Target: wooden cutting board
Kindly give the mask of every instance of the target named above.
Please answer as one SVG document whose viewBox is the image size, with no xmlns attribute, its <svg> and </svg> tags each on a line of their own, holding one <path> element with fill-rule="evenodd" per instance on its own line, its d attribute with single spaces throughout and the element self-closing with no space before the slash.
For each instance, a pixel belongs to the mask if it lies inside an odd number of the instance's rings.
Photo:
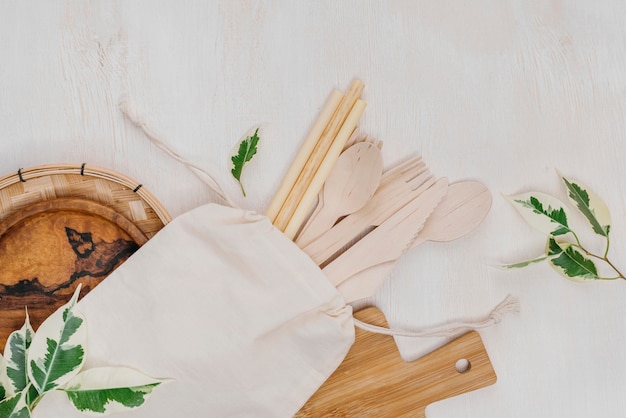
<svg viewBox="0 0 626 418">
<path fill-rule="evenodd" d="M 146 235 L 132 222 L 112 209 L 93 201 L 74 198 L 64 198 L 44 201 L 29 206 L 13 214 L 0 223 L 0 309 L 2 313 L 0 324 L 0 349 L 4 347 L 8 334 L 22 326 L 25 318 L 25 305 L 28 308 L 31 323 L 36 330 L 41 322 L 59 307 L 68 301 L 79 282 L 83 284 L 82 296 L 91 290 L 147 241 Z"/>
<path fill-rule="evenodd" d="M 344 361 L 335 372 L 295 416 L 300 418 L 341 417 L 411 417 L 424 418 L 426 406 L 434 402 L 491 385 L 496 382 L 496 375 L 478 332 L 469 332 L 429 354 L 413 362 L 404 362 L 401 358 L 393 337 L 363 331 L 357 328 L 355 342 Z M 370 307 L 356 313 L 355 317 L 365 322 L 387 327 L 386 319 L 380 310 Z M 462 372 L 457 371 L 457 364 L 460 360 L 465 366 Z"/>
</svg>

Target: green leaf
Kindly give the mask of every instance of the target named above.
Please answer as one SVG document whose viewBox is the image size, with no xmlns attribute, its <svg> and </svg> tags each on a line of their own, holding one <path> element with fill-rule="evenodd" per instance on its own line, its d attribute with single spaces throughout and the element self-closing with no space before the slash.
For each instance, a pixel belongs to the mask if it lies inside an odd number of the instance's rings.
<svg viewBox="0 0 626 418">
<path fill-rule="evenodd" d="M 137 408 L 143 404 L 154 388 L 161 384 L 161 380 L 154 379 L 132 369 L 121 367 L 102 367 L 92 369 L 82 372 L 72 379 L 63 389 L 75 407 L 79 411 L 93 415 L 103 415 L 125 411 Z"/>
<path fill-rule="evenodd" d="M 6 399 L 9 394 L 7 389 L 11 386 L 9 382 L 8 377 L 6 374 L 6 362 L 3 356 L 0 354 L 0 401 Z"/>
<path fill-rule="evenodd" d="M 553 236 L 549 236 L 547 241 L 546 248 L 546 253 L 548 256 L 552 256 L 559 255 L 563 252 L 563 250 L 561 246 L 556 240 Z"/>
<path fill-rule="evenodd" d="M 25 401 L 31 410 L 34 409 L 35 403 L 39 401 L 39 393 L 32 383 L 29 383 L 25 390 L 23 392 L 25 395 Z"/>
<path fill-rule="evenodd" d="M 81 288 L 80 284 L 70 301 L 59 309 L 44 321 L 37 331 L 33 339 L 28 352 L 28 375 L 32 383 L 40 394 L 61 386 L 78 374 L 85 361 L 85 355 L 86 329 L 82 315 L 74 308 Z"/>
<path fill-rule="evenodd" d="M 566 177 L 561 176 L 564 183 L 568 191 L 568 198 L 588 220 L 594 232 L 600 236 L 608 237 L 610 231 L 611 219 L 609 210 L 606 204 L 594 193 L 587 187 L 581 183 L 568 180 Z"/>
<path fill-rule="evenodd" d="M 545 255 L 540 256 L 534 259 L 507 265 L 502 265 L 501 268 L 506 269 L 522 268 L 532 264 L 538 263 L 543 261 L 547 259 L 549 257 Z"/>
<path fill-rule="evenodd" d="M 17 394 L 0 402 L 0 417 L 5 418 L 30 418 L 31 416 L 30 411 L 26 403 L 22 392 L 18 392 Z"/>
<path fill-rule="evenodd" d="M 546 252 L 549 257 L 549 262 L 554 269 L 567 279 L 579 282 L 589 280 L 595 280 L 599 279 L 597 269 L 593 261 L 587 258 L 574 246 L 570 243 L 562 243 L 557 241 L 555 237 L 551 236 L 548 240 Z"/>
<path fill-rule="evenodd" d="M 33 338 L 34 333 L 29 320 L 28 310 L 26 316 L 25 322 L 22 328 L 10 334 L 7 340 L 4 356 L 6 361 L 6 372 L 10 386 L 6 388 L 10 394 L 14 394 L 25 389 L 29 382 L 27 370 L 27 353 Z"/>
<path fill-rule="evenodd" d="M 569 228 L 568 221 L 568 215 L 564 203 L 552 196 L 538 192 L 532 192 L 508 197 L 507 198 L 530 225 L 540 232 L 555 236 L 563 235 L 573 231 Z"/>
<path fill-rule="evenodd" d="M 233 176 L 238 182 L 241 188 L 243 195 L 246 196 L 245 190 L 241 181 L 241 177 L 245 164 L 250 161 L 257 152 L 257 147 L 259 139 L 260 139 L 258 135 L 259 128 L 257 128 L 252 136 L 247 136 L 240 142 L 237 155 L 230 156 L 233 166 L 231 172 Z"/>
</svg>

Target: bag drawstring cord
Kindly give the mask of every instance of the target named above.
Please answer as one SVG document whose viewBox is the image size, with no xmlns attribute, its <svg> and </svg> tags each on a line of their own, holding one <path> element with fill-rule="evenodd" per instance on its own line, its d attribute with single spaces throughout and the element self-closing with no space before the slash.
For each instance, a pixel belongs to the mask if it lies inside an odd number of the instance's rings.
<svg viewBox="0 0 626 418">
<path fill-rule="evenodd" d="M 357 327 L 366 331 L 379 334 L 404 337 L 453 337 L 464 331 L 476 330 L 488 327 L 496 324 L 500 322 L 504 314 L 519 311 L 519 302 L 513 297 L 508 295 L 503 301 L 494 308 L 486 318 L 477 321 L 459 322 L 453 322 L 441 326 L 418 330 L 400 330 L 387 328 L 366 323 L 354 318 L 354 322 Z"/>
<path fill-rule="evenodd" d="M 230 206 L 236 208 L 238 207 L 228 196 L 223 190 L 212 174 L 211 176 L 207 171 L 192 163 L 178 154 L 161 139 L 146 123 L 138 114 L 127 96 L 123 96 L 118 103 L 119 108 L 126 118 L 140 129 L 151 142 L 171 157 L 187 167 L 202 181 L 224 201 Z"/>
</svg>

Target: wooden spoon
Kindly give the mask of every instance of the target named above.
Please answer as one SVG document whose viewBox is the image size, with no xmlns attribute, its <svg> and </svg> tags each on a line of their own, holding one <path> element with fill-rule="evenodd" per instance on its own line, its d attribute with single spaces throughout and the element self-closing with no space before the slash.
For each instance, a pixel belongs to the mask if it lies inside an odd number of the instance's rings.
<svg viewBox="0 0 626 418">
<path fill-rule="evenodd" d="M 321 209 L 315 211 L 311 216 L 296 241 L 299 246 L 303 247 L 327 230 L 331 228 L 340 217 L 353 213 L 363 207 L 372 196 L 378 187 L 382 174 L 383 165 L 381 153 L 375 144 L 368 142 L 360 142 L 351 146 L 341 154 L 329 175 L 320 194 Z"/>
<path fill-rule="evenodd" d="M 391 216 L 379 226 L 349 248 L 326 266 L 322 270 L 333 285 L 337 287 L 341 283 L 358 273 L 378 264 L 394 261 L 403 255 L 410 246 L 435 208 L 446 194 L 449 185 L 446 177 L 438 180 L 424 191 L 416 195 L 414 199 Z"/>
<path fill-rule="evenodd" d="M 412 249 L 426 241 L 446 242 L 457 239 L 469 233 L 479 225 L 487 214 L 491 206 L 492 198 L 490 193 L 486 186 L 478 182 L 472 181 L 465 181 L 453 184 L 448 187 L 448 192 L 430 216 L 422 229 L 411 246 Z M 337 286 L 347 303 L 360 299 L 372 296 L 379 285 L 388 277 L 395 266 L 395 261 L 374 265 L 350 277 Z"/>
</svg>

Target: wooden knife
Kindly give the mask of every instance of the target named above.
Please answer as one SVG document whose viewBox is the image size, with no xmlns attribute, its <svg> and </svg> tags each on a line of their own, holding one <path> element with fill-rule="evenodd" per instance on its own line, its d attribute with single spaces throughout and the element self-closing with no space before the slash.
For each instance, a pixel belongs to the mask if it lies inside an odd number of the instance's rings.
<svg viewBox="0 0 626 418">
<path fill-rule="evenodd" d="M 409 248 L 429 216 L 447 192 L 448 181 L 445 177 L 437 181 L 425 191 L 395 213 L 379 226 L 355 244 L 326 266 L 323 271 L 332 283 L 336 286 L 355 274 L 371 266 L 378 264 L 396 260 Z"/>
</svg>

